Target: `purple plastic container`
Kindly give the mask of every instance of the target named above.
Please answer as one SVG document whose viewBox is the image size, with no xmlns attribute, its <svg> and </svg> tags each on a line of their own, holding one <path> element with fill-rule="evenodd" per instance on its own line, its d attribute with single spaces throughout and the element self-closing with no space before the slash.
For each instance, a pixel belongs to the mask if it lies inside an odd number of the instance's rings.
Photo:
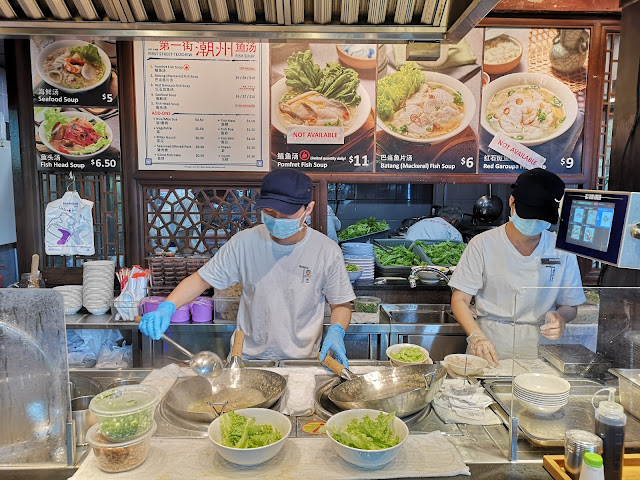
<svg viewBox="0 0 640 480">
<path fill-rule="evenodd" d="M 189 304 L 181 307 L 177 309 L 175 313 L 172 315 L 170 323 L 174 324 L 178 323 L 182 324 L 185 323 L 189 323 L 190 315 Z"/>
<path fill-rule="evenodd" d="M 140 302 L 141 313 L 144 314 L 157 310 L 159 304 L 165 301 L 166 297 L 152 296 L 150 297 L 146 297 Z"/>
<path fill-rule="evenodd" d="M 212 323 L 213 313 L 213 299 L 209 297 L 197 297 L 191 304 L 191 309 L 192 321 L 195 323 Z"/>
</svg>

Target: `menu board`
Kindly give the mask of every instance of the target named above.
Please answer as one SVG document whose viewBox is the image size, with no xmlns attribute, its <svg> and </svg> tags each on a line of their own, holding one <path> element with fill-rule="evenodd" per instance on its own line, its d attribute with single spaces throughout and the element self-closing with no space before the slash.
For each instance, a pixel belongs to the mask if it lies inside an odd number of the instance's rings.
<svg viewBox="0 0 640 480">
<path fill-rule="evenodd" d="M 374 172 L 376 65 L 376 45 L 364 45 L 306 44 L 287 43 L 271 45 L 271 168 L 294 168 L 302 171 L 329 172 Z"/>
<path fill-rule="evenodd" d="M 583 29 L 513 28 L 487 28 L 485 32 L 483 69 L 484 73 L 480 118 L 482 126 L 480 138 L 480 159 L 479 172 L 495 174 L 518 174 L 524 171 L 527 164 L 517 156 L 509 155 L 513 148 L 499 152 L 492 147 L 492 141 L 497 134 L 517 143 L 527 149 L 527 158 L 540 158 L 544 168 L 561 175 L 582 173 L 582 152 L 587 78 L 587 62 L 589 43 L 589 32 Z"/>
<path fill-rule="evenodd" d="M 477 172 L 479 115 L 477 106 L 480 104 L 483 36 L 483 29 L 472 29 L 459 44 L 451 45 L 442 44 L 439 59 L 432 61 L 407 62 L 407 46 L 403 44 L 384 45 L 379 52 L 377 94 L 376 172 L 438 174 L 468 174 Z"/>
<path fill-rule="evenodd" d="M 116 46 L 115 42 L 82 38 L 64 38 L 34 37 L 31 41 L 31 57 L 36 149 L 38 153 L 38 171 L 85 171 L 89 172 L 120 171 L 121 167 Z"/>
<path fill-rule="evenodd" d="M 269 61 L 267 44 L 237 42 L 151 41 L 143 40 L 134 44 L 136 64 L 136 97 L 142 100 L 137 103 L 139 169 L 144 170 L 212 170 L 239 171 L 268 171 L 269 136 L 263 134 L 264 127 L 269 124 Z"/>
</svg>

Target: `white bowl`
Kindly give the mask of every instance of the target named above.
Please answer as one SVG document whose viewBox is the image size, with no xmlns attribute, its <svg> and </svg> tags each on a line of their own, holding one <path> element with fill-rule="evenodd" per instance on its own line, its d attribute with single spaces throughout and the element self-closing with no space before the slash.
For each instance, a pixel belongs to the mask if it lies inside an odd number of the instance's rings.
<svg viewBox="0 0 640 480">
<path fill-rule="evenodd" d="M 355 409 L 340 412 L 331 417 L 326 424 L 326 431 L 337 454 L 346 461 L 359 467 L 366 468 L 379 468 L 391 461 L 396 457 L 409 434 L 408 428 L 403 421 L 396 417 L 391 424 L 391 428 L 394 434 L 400 438 L 399 444 L 390 448 L 379 450 L 364 450 L 347 446 L 342 444 L 331 437 L 331 432 L 334 427 L 344 429 L 353 418 L 360 419 L 367 415 L 374 420 L 378 415 L 380 410 L 366 409 Z"/>
<path fill-rule="evenodd" d="M 421 281 L 425 283 L 436 283 L 443 279 L 437 273 L 430 271 L 419 271 L 417 274 Z M 434 268 L 444 273 L 449 271 L 449 267 L 435 266 L 429 266 L 432 268 Z"/>
<path fill-rule="evenodd" d="M 516 385 L 522 390 L 539 394 L 548 395 L 562 395 L 570 391 L 570 386 L 569 382 L 557 376 L 548 374 L 538 373 L 527 373 L 518 375 L 514 379 L 514 385 Z"/>
<path fill-rule="evenodd" d="M 458 375 L 465 375 L 465 359 L 467 363 L 466 370 L 466 376 L 472 376 L 481 374 L 488 364 L 486 360 L 478 356 L 463 354 L 452 354 L 445 356 L 444 360 L 453 372 Z"/>
<path fill-rule="evenodd" d="M 109 143 L 93 153 L 81 155 L 67 154 L 59 151 L 49 143 L 46 137 L 45 128 L 45 122 L 41 123 L 38 130 L 40 139 L 45 146 L 52 151 L 60 155 L 69 159 L 86 160 L 94 157 L 105 151 L 110 146 L 113 139 L 113 133 L 111 127 L 98 117 L 86 112 L 72 111 L 59 112 L 64 116 L 70 119 L 73 118 L 82 118 L 88 121 L 95 120 L 106 124 L 106 136 L 109 141 Z"/>
<path fill-rule="evenodd" d="M 490 125 L 486 118 L 486 109 L 487 105 L 494 95 L 500 91 L 509 87 L 515 87 L 525 85 L 537 85 L 548 90 L 553 93 L 563 102 L 565 109 L 566 117 L 563 123 L 552 133 L 545 137 L 533 140 L 518 140 L 519 143 L 526 146 L 535 146 L 549 141 L 561 135 L 569 129 L 576 120 L 578 109 L 577 101 L 575 95 L 564 83 L 557 79 L 548 75 L 535 73 L 514 73 L 497 78 L 484 86 L 482 94 L 482 103 L 480 115 L 481 126 L 488 132 L 493 135 L 497 133 Z"/>
<path fill-rule="evenodd" d="M 276 82 L 271 88 L 271 120 L 272 124 L 277 130 L 286 135 L 288 126 L 282 119 L 279 109 L 279 101 L 289 90 L 286 84 L 286 77 Z M 360 104 L 351 110 L 355 117 L 354 121 L 349 128 L 345 129 L 344 134 L 345 137 L 354 133 L 363 125 L 369 116 L 371 111 L 371 102 L 368 94 L 361 83 L 357 88 L 356 92 L 361 98 Z"/>
<path fill-rule="evenodd" d="M 271 425 L 282 434 L 282 438 L 278 441 L 272 444 L 262 447 L 246 449 L 241 449 L 229 447 L 222 445 L 222 441 L 220 427 L 220 417 L 216 418 L 210 425 L 208 429 L 208 435 L 214 445 L 215 450 L 226 460 L 232 463 L 245 466 L 250 466 L 263 463 L 275 457 L 283 447 L 292 427 L 290 420 L 284 415 L 274 410 L 261 408 L 247 408 L 235 410 L 237 414 L 255 418 L 256 420 L 255 425 L 262 425 L 267 424 Z"/>
<path fill-rule="evenodd" d="M 470 123 L 476 111 L 476 101 L 471 91 L 461 82 L 454 78 L 444 74 L 435 72 L 425 71 L 424 73 L 426 82 L 433 82 L 441 84 L 461 93 L 465 107 L 465 111 L 464 116 L 459 126 L 450 132 L 436 137 L 426 138 L 412 138 L 391 130 L 381 118 L 377 117 L 377 125 L 388 134 L 396 138 L 407 142 L 421 144 L 435 144 L 440 143 L 453 137 L 463 131 Z"/>
<path fill-rule="evenodd" d="M 54 42 L 43 49 L 38 56 L 36 60 L 36 67 L 39 75 L 45 82 L 67 93 L 82 93 L 93 89 L 103 84 L 111 75 L 111 62 L 108 56 L 101 48 L 97 47 L 100 57 L 104 65 L 104 72 L 102 77 L 93 86 L 75 89 L 71 89 L 60 85 L 50 80 L 43 71 L 43 65 L 46 58 L 51 52 L 61 48 L 83 46 L 88 45 L 88 42 L 80 40 L 62 40 L 60 41 Z"/>
<path fill-rule="evenodd" d="M 532 403 L 522 399 L 516 397 L 519 402 L 523 408 L 531 413 L 544 416 L 550 415 L 556 412 L 562 408 L 567 403 L 565 402 L 561 404 L 551 405 L 541 405 Z"/>
<path fill-rule="evenodd" d="M 386 350 L 386 353 L 389 358 L 391 364 L 395 367 L 414 365 L 425 364 L 432 364 L 433 360 L 430 358 L 428 350 L 427 350 L 419 345 L 406 343 L 402 343 L 389 346 Z M 391 355 L 398 352 L 404 348 L 410 348 L 408 347 L 418 348 L 426 357 L 424 361 L 418 362 L 405 362 L 392 358 Z"/>
<path fill-rule="evenodd" d="M 349 271 L 347 272 L 351 283 L 353 283 L 362 276 L 363 272 L 363 271 L 362 267 L 358 267 L 360 268 L 356 271 Z"/>
</svg>

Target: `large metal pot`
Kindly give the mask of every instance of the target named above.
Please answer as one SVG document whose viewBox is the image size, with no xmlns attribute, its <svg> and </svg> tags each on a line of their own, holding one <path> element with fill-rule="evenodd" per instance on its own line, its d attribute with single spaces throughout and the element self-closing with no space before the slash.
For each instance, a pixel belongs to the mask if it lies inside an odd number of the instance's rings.
<svg viewBox="0 0 640 480">
<path fill-rule="evenodd" d="M 439 389 L 446 375 L 446 369 L 438 364 L 404 366 L 373 372 L 360 376 L 355 375 L 334 359 L 327 356 L 324 362 L 334 373 L 347 380 L 334 388 L 328 396 L 335 405 L 344 410 L 351 409 L 375 409 L 390 412 L 395 412 L 398 417 L 404 417 L 420 411 L 426 407 L 432 401 L 435 394 Z"/>
</svg>

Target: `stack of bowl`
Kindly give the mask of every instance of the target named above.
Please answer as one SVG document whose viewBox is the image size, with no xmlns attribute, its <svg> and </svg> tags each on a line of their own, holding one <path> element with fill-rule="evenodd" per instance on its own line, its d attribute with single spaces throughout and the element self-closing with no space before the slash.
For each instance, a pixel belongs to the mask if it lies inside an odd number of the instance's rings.
<svg viewBox="0 0 640 480">
<path fill-rule="evenodd" d="M 77 313 L 82 308 L 83 302 L 83 285 L 66 285 L 52 288 L 62 294 L 64 302 L 65 315 L 69 315 Z"/>
<path fill-rule="evenodd" d="M 148 454 L 151 438 L 158 427 L 154 419 L 155 410 L 162 396 L 156 388 L 144 385 L 126 385 L 107 390 L 95 396 L 89 404 L 89 409 L 97 419 L 97 423 L 88 430 L 86 437 L 88 443 L 92 446 L 98 466 L 103 470 L 109 472 L 120 472 L 130 470 L 137 467 L 145 461 Z"/>
<path fill-rule="evenodd" d="M 557 376 L 548 374 L 536 373 L 525 373 L 515 377 L 513 384 L 513 394 L 525 410 L 537 415 L 550 415 L 561 409 L 568 401 L 570 386 L 569 382 Z"/>
<path fill-rule="evenodd" d="M 362 269 L 361 279 L 374 279 L 374 267 L 375 261 L 373 251 L 373 245 L 368 243 L 347 242 L 341 245 L 344 257 L 346 263 L 351 263 Z"/>
<path fill-rule="evenodd" d="M 111 307 L 114 297 L 114 285 L 115 265 L 114 261 L 107 260 L 103 261 L 88 261 L 83 263 L 83 305 L 90 313 L 98 315 L 105 314 Z"/>
</svg>

